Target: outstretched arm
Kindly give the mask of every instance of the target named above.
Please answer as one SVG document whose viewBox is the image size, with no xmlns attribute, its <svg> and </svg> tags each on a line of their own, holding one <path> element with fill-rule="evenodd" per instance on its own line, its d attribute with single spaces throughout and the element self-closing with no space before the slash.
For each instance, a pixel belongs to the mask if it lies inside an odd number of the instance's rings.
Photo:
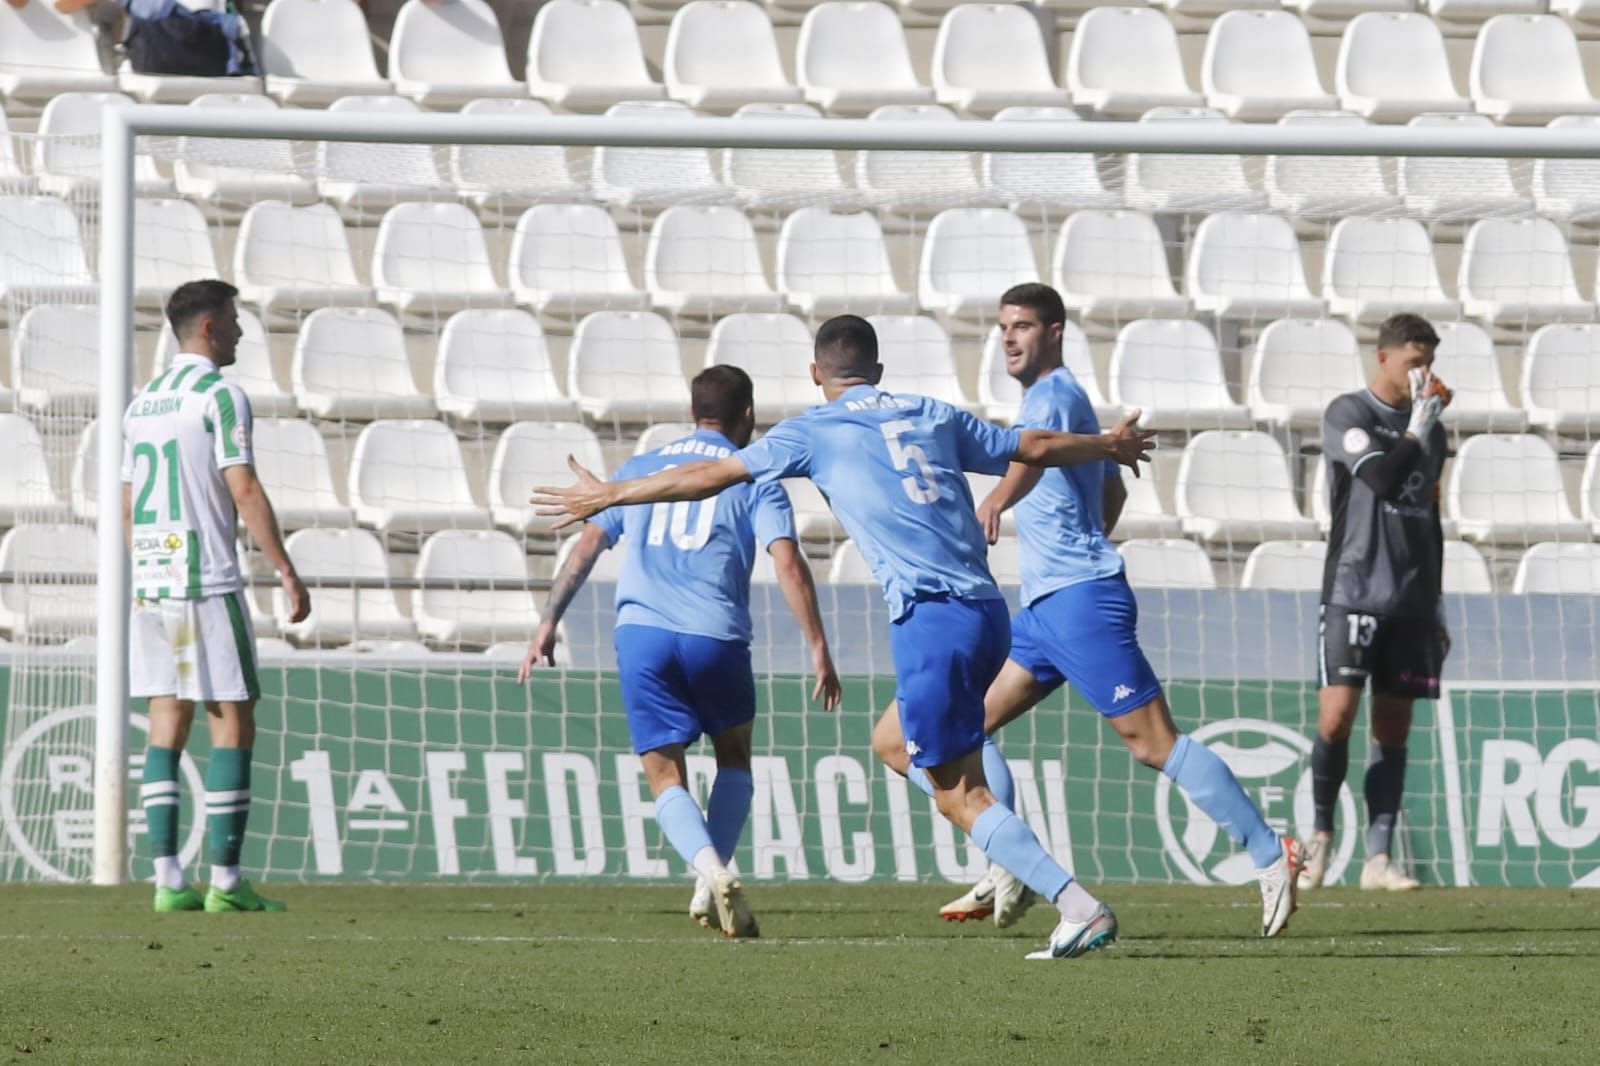
<svg viewBox="0 0 1600 1066">
<path fill-rule="evenodd" d="M 579 589 L 587 578 L 600 554 L 608 547 L 606 533 L 599 525 L 588 523 L 579 535 L 573 548 L 553 579 L 541 619 L 518 673 L 518 683 L 525 683 L 531 675 L 534 667 L 541 659 L 549 666 L 555 666 L 553 655 L 559 623 Z"/>
<path fill-rule="evenodd" d="M 994 487 L 978 507 L 977 513 L 989 544 L 993 545 L 998 542 L 1002 515 L 1031 492 L 1043 475 L 1045 469 L 1020 462 L 1012 462 L 1001 482 Z"/>
<path fill-rule="evenodd" d="M 790 610 L 798 623 L 811 652 L 815 684 L 810 698 L 822 701 L 825 710 L 832 711 L 838 707 L 841 697 L 841 686 L 833 665 L 820 613 L 813 576 L 807 563 L 794 540 L 783 538 L 772 542 L 769 548 L 780 587 Z"/>
<path fill-rule="evenodd" d="M 1072 465 L 1085 462 L 1111 460 L 1128 467 L 1138 476 L 1138 464 L 1142 461 L 1148 462 L 1155 435 L 1154 431 L 1139 429 L 1136 423 L 1142 412 L 1134 409 L 1111 432 L 1103 434 L 1080 434 L 1031 429 L 1021 431 L 1019 445 L 1013 460 L 1032 466 L 1046 467 Z"/>
<path fill-rule="evenodd" d="M 579 480 L 566 487 L 536 486 L 530 499 L 540 515 L 561 517 L 552 527 L 560 530 L 611 507 L 645 503 L 707 499 L 736 484 L 752 480 L 744 464 L 733 456 L 714 461 L 690 463 L 660 471 L 647 477 L 618 481 L 601 481 L 569 455 L 568 464 Z"/>
</svg>

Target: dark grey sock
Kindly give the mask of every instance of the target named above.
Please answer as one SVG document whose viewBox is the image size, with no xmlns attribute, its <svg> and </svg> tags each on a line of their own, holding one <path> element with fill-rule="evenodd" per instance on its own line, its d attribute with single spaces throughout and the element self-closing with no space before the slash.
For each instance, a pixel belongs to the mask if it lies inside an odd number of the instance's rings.
<svg viewBox="0 0 1600 1066">
<path fill-rule="evenodd" d="M 1407 757 L 1406 746 L 1386 747 L 1373 745 L 1370 750 L 1365 779 L 1365 795 L 1368 816 L 1367 845 L 1367 857 L 1392 854 L 1392 840 L 1403 791 Z"/>
<path fill-rule="evenodd" d="M 1348 738 L 1330 742 L 1318 735 L 1314 742 L 1311 758 L 1315 820 L 1315 830 L 1331 834 L 1334 829 L 1334 818 L 1339 792 L 1345 781 L 1348 768 Z"/>
</svg>

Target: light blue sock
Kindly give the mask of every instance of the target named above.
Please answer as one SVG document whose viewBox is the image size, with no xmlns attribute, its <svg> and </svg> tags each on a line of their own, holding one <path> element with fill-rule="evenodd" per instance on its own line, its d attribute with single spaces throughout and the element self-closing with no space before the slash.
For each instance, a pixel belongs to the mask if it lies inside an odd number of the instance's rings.
<svg viewBox="0 0 1600 1066">
<path fill-rule="evenodd" d="M 688 791 L 683 786 L 671 786 L 662 792 L 655 800 L 655 814 L 658 824 L 668 840 L 686 863 L 693 867 L 704 849 L 713 849 L 712 843 L 705 819 L 698 805 Z"/>
<path fill-rule="evenodd" d="M 992 738 L 986 738 L 982 751 L 983 769 L 987 784 L 998 805 L 1015 811 L 1015 789 L 1009 766 L 1004 756 Z"/>
<path fill-rule="evenodd" d="M 930 798 L 935 797 L 935 790 L 931 780 L 927 775 L 924 769 L 915 765 L 909 765 L 906 774 L 907 780 Z"/>
<path fill-rule="evenodd" d="M 989 859 L 1012 873 L 1046 900 L 1053 903 L 1073 878 L 1044 849 L 1029 827 L 1009 809 L 997 803 L 983 812 L 973 824 L 971 836 Z"/>
<path fill-rule="evenodd" d="M 1258 868 L 1270 866 L 1283 854 L 1281 837 L 1271 829 L 1225 763 L 1202 744 L 1193 742 L 1187 734 L 1179 736 L 1162 770 L 1203 812 L 1220 826 L 1235 843 L 1243 844 Z"/>
<path fill-rule="evenodd" d="M 750 812 L 753 793 L 753 779 L 750 772 L 742 769 L 719 768 L 709 797 L 706 820 L 713 845 L 724 863 L 731 861 Z"/>
</svg>

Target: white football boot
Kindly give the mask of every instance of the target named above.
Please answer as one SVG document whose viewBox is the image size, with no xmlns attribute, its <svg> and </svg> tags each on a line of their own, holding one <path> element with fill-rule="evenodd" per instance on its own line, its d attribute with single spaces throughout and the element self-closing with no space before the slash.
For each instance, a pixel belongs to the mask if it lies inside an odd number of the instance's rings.
<svg viewBox="0 0 1600 1066">
<path fill-rule="evenodd" d="M 697 877 L 694 891 L 689 908 L 689 917 L 704 928 L 720 930 L 711 884 L 702 877 Z"/>
<path fill-rule="evenodd" d="M 1063 917 L 1052 933 L 1047 949 L 1027 954 L 1025 958 L 1031 960 L 1064 959 L 1071 958 L 1101 949 L 1114 942 L 1118 934 L 1118 924 L 1113 912 L 1102 902 L 1087 922 L 1073 923 Z"/>
<path fill-rule="evenodd" d="M 1006 928 L 1016 923 L 1039 898 L 1035 892 L 1004 868 L 997 865 L 991 865 L 987 878 L 993 885 L 994 922 L 998 928 Z"/>
<path fill-rule="evenodd" d="M 1413 891 L 1421 888 L 1421 882 L 1408 874 L 1387 855 L 1378 855 L 1368 859 L 1364 865 L 1360 880 L 1361 890 Z"/>
<path fill-rule="evenodd" d="M 1004 872 L 999 866 L 991 865 L 989 872 L 963 895 L 940 908 L 940 917 L 949 922 L 965 922 L 969 920 L 980 920 L 996 913 L 996 893 L 995 874 Z"/>
<path fill-rule="evenodd" d="M 725 938 L 751 938 L 759 936 L 758 925 L 743 895 L 742 885 L 731 872 L 725 871 L 716 875 L 712 886 L 712 890 L 719 926 Z"/>
<path fill-rule="evenodd" d="M 1333 842 L 1331 837 L 1316 835 L 1302 843 L 1303 864 L 1298 880 L 1298 888 L 1303 891 L 1322 887 L 1328 868 L 1333 849 Z"/>
<path fill-rule="evenodd" d="M 1261 937 L 1274 937 L 1284 930 L 1298 905 L 1297 897 L 1301 864 L 1301 844 L 1294 837 L 1282 837 L 1282 854 L 1271 866 L 1257 870 L 1263 907 Z"/>
</svg>

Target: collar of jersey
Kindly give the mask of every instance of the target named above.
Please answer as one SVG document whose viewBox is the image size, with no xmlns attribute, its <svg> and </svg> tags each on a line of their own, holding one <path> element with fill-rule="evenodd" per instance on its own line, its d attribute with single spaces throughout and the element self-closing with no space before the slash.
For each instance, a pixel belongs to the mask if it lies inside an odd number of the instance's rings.
<svg viewBox="0 0 1600 1066">
<path fill-rule="evenodd" d="M 708 440 L 727 447 L 732 451 L 736 452 L 740 449 L 721 431 L 697 426 L 689 436 Z"/>
<path fill-rule="evenodd" d="M 849 388 L 838 397 L 835 402 L 842 402 L 862 396 L 862 390 L 871 395 L 877 395 L 883 391 L 876 386 L 871 384 L 863 383 Z"/>
<path fill-rule="evenodd" d="M 211 359 L 202 355 L 180 351 L 172 356 L 169 362 L 169 369 L 183 362 L 204 364 L 216 369 L 215 365 Z"/>
<path fill-rule="evenodd" d="M 1393 406 L 1387 403 L 1377 396 L 1369 385 L 1365 390 L 1365 394 L 1373 402 L 1381 408 L 1387 411 L 1404 413 L 1406 408 Z"/>
</svg>

